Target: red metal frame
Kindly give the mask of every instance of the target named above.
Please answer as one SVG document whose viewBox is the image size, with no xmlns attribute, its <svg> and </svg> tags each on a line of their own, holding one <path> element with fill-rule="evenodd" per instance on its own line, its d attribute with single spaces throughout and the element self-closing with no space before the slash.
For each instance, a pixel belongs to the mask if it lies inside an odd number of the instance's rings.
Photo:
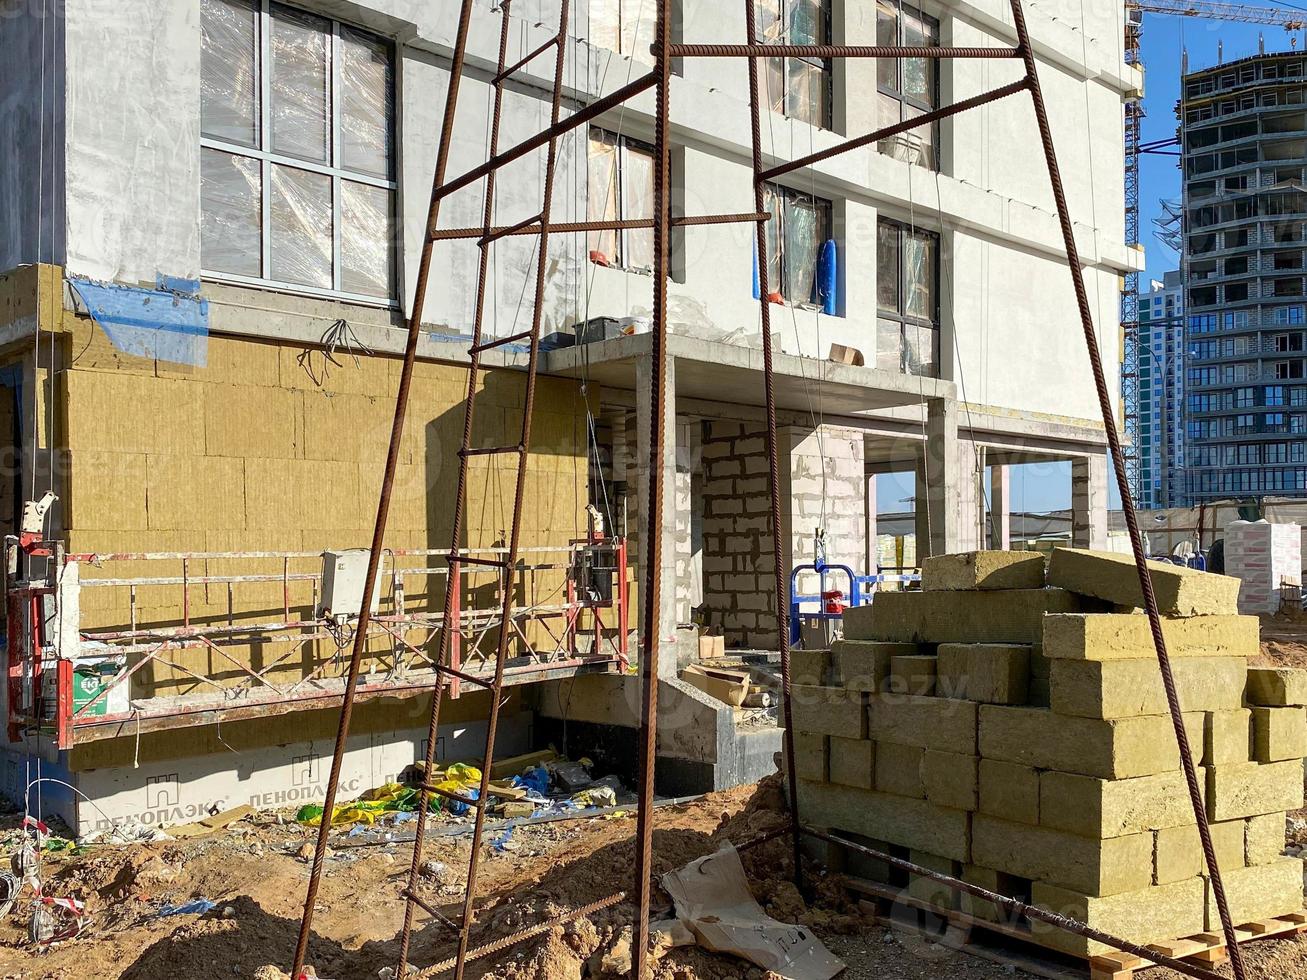
<svg viewBox="0 0 1307 980">
<path fill-rule="evenodd" d="M 330 657 L 308 675 L 284 687 L 273 684 L 266 676 L 290 659 L 307 642 L 336 638 L 324 621 L 292 618 L 291 582 L 313 582 L 315 607 L 320 572 L 291 572 L 292 560 L 320 560 L 320 552 L 162 552 L 61 555 L 57 544 L 40 549 L 52 555 L 53 567 L 88 566 L 99 569 L 116 562 L 181 563 L 181 575 L 90 578 L 78 574 L 79 590 L 125 589 L 129 594 L 131 624 L 125 629 L 78 629 L 84 656 L 123 656 L 126 662 L 91 701 L 74 711 L 72 682 L 75 663 L 58 649 L 56 638 L 47 636 L 42 614 L 46 597 L 56 594 L 53 585 L 6 576 L 8 698 L 7 733 L 10 742 L 20 741 L 25 731 L 48 731 L 59 749 L 69 749 L 80 740 L 113 737 L 128 722 L 141 731 L 250 716 L 259 711 L 274 713 L 339 701 L 344 690 L 335 680 L 321 675 Z M 506 663 L 503 671 L 510 682 L 524 683 L 584 670 L 624 668 L 626 653 L 626 633 L 603 635 L 603 626 L 593 627 L 608 647 L 598 644 L 584 657 L 578 655 L 575 635 L 588 608 L 616 606 L 620 624 L 627 621 L 625 588 L 615 602 L 596 604 L 575 593 L 564 604 L 532 604 L 515 613 L 510 625 L 528 652 Z M 397 661 L 407 653 L 416 663 L 393 680 L 368 684 L 365 696 L 417 694 L 432 689 L 441 673 L 421 666 L 434 661 L 424 647 L 444 631 L 442 613 L 405 613 L 406 576 L 448 576 L 447 569 L 395 564 L 391 570 L 395 614 L 371 617 L 370 636 L 391 638 Z M 153 661 L 165 663 L 224 696 L 211 699 L 200 693 L 134 701 L 128 713 L 92 714 L 92 709 Z M 462 608 L 461 588 L 452 588 L 456 629 L 449 630 L 453 662 L 443 676 L 451 697 L 460 696 L 464 682 L 481 682 L 488 658 L 472 643 L 478 661 L 465 672 L 462 668 L 470 635 L 480 635 L 476 612 Z M 180 588 L 181 626 L 144 629 L 137 624 L 136 592 L 147 585 Z M 281 620 L 241 623 L 232 612 L 234 592 L 240 585 L 281 583 Z M 181 650 L 203 648 L 243 676 L 241 698 L 231 698 L 236 689 L 165 658 Z M 227 587 L 229 621 L 214 625 L 193 621 L 192 588 Z M 523 549 L 540 555 L 565 554 L 569 561 L 518 565 L 525 575 L 566 573 L 569 588 L 576 549 L 593 544 L 583 541 L 556 548 Z M 193 568 L 209 560 L 277 562 L 277 573 L 194 575 Z M 230 655 L 223 647 L 245 647 L 254 641 L 288 646 L 258 671 Z M 543 623 L 555 646 L 528 645 L 525 622 Z M 11 537 L 9 561 L 17 564 L 35 555 Z M 392 558 L 428 558 L 440 553 L 419 549 L 393 549 Z M 625 540 L 608 543 L 621 554 L 624 574 Z M 52 689 L 46 690 L 52 664 L 57 671 Z M 547 625 L 552 619 L 562 622 L 561 634 Z M 417 629 L 423 638 L 413 643 L 408 636 Z M 461 574 L 482 573 L 473 566 Z"/>
</svg>

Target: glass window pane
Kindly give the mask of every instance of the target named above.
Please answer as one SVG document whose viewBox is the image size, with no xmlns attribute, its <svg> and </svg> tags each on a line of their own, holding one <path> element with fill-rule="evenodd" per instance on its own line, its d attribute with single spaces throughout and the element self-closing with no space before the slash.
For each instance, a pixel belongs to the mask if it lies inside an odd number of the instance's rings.
<svg viewBox="0 0 1307 980">
<path fill-rule="evenodd" d="M 654 217 L 653 194 L 653 156 L 650 151 L 627 144 L 622 153 L 622 220 L 650 218 Z M 626 252 L 623 263 L 626 268 L 641 269 L 652 268 L 654 261 L 652 229 L 635 229 L 626 231 Z"/>
<path fill-rule="evenodd" d="M 932 377 L 936 375 L 938 356 L 938 331 L 931 328 L 906 323 L 904 330 L 904 352 L 906 373 L 924 377 Z"/>
<path fill-rule="evenodd" d="M 763 299 L 775 294 L 786 295 L 786 287 L 782 275 L 783 262 L 782 241 L 785 208 L 783 195 L 771 186 L 766 186 L 765 191 L 765 205 L 772 217 L 766 224 L 767 262 L 766 266 L 767 284 Z"/>
<path fill-rule="evenodd" d="M 906 299 L 906 314 L 934 322 L 937 314 L 935 293 L 937 252 L 937 241 L 933 235 L 922 233 L 913 233 L 906 236 L 904 260 Z"/>
<path fill-rule="evenodd" d="M 807 303 L 813 300 L 819 246 L 818 237 L 818 211 L 814 201 L 805 195 L 795 195 L 791 200 L 786 212 L 784 249 L 785 267 L 786 299 L 794 303 Z"/>
<path fill-rule="evenodd" d="M 786 61 L 782 58 L 770 58 L 764 60 L 760 83 L 762 87 L 761 98 L 771 111 L 781 114 L 785 114 L 787 98 L 786 72 Z"/>
<path fill-rule="evenodd" d="M 899 44 L 897 11 L 893 5 L 883 0 L 877 0 L 877 45 L 884 47 L 896 46 Z M 877 60 L 877 87 L 898 91 L 898 60 L 883 58 Z"/>
<path fill-rule="evenodd" d="M 760 0 L 757 4 L 757 34 L 759 41 L 775 43 L 780 40 L 785 30 L 782 20 L 782 0 Z"/>
<path fill-rule="evenodd" d="M 330 177 L 294 168 L 273 165 L 270 191 L 271 279 L 324 288 L 332 288 L 333 210 Z"/>
<path fill-rule="evenodd" d="M 935 151 L 938 134 L 937 124 L 928 123 L 910 130 L 896 138 L 902 145 L 901 157 L 913 160 L 917 165 L 934 170 L 936 155 Z M 903 103 L 902 108 L 904 119 L 912 119 L 924 114 L 924 111 Z"/>
<path fill-rule="evenodd" d="M 329 57 L 330 22 L 318 17 L 280 7 L 273 7 L 271 35 L 271 147 L 273 151 L 323 164 L 330 163 Z"/>
<path fill-rule="evenodd" d="M 796 59 L 788 59 L 786 63 L 789 73 L 785 111 L 786 115 L 817 126 L 824 126 L 826 118 L 826 110 L 827 76 L 821 67 Z"/>
<path fill-rule="evenodd" d="M 826 44 L 826 20 L 824 0 L 789 0 L 788 11 L 790 25 L 789 28 L 788 43 L 797 44 Z"/>
<path fill-rule="evenodd" d="M 394 246 L 393 193 L 387 189 L 342 180 L 341 244 L 342 290 L 389 299 L 393 294 Z"/>
<path fill-rule="evenodd" d="M 881 318 L 877 322 L 876 345 L 876 367 L 881 370 L 897 372 L 903 371 L 902 354 L 902 325 L 898 321 Z"/>
<path fill-rule="evenodd" d="M 389 46 L 380 40 L 341 26 L 340 111 L 341 167 L 389 178 L 393 172 L 393 70 Z"/>
<path fill-rule="evenodd" d="M 896 224 L 881 220 L 878 224 L 877 266 L 877 288 L 878 310 L 889 313 L 900 313 L 900 237 L 899 228 Z"/>
<path fill-rule="evenodd" d="M 628 55 L 635 61 L 649 64 L 653 64 L 653 56 L 650 48 L 656 38 L 656 4 L 645 0 L 621 0 L 621 53 Z"/>
<path fill-rule="evenodd" d="M 590 132 L 588 155 L 588 221 L 617 220 L 618 213 L 617 167 L 617 149 L 615 136 L 593 128 Z M 601 253 L 610 264 L 617 264 L 619 260 L 616 231 L 593 231 L 588 234 L 588 251 Z"/>
<path fill-rule="evenodd" d="M 253 277 L 260 277 L 262 249 L 261 220 L 262 179 L 260 161 L 202 147 L 201 226 L 202 267 L 207 271 Z"/>
<path fill-rule="evenodd" d="M 903 59 L 903 92 L 909 99 L 934 107 L 934 80 L 938 62 L 932 59 Z M 909 46 L 933 46 L 936 42 L 935 31 L 926 19 L 905 10 L 903 20 L 904 45 Z"/>
<path fill-rule="evenodd" d="M 259 88 L 258 81 L 259 17 L 256 5 L 248 0 L 203 0 L 201 7 L 202 53 L 201 104 L 202 133 L 206 136 L 256 148 L 259 141 Z"/>
</svg>

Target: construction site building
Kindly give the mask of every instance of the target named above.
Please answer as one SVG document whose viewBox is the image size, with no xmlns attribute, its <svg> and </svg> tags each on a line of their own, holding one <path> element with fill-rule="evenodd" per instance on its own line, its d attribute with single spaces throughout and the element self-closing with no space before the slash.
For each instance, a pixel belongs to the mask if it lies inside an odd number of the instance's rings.
<svg viewBox="0 0 1307 980">
<path fill-rule="evenodd" d="M 0 89 L 17 95 L 4 105 L 0 198 L 0 404 L 13 468 L 0 509 L 13 527 L 23 502 L 54 490 L 46 593 L 10 593 L 10 678 L 4 792 L 15 797 L 39 774 L 74 786 L 45 785 L 45 803 L 84 831 L 110 819 L 161 825 L 241 802 L 270 806 L 319 798 L 331 752 L 349 622 L 326 606 L 322 555 L 368 545 L 420 252 L 457 11 L 453 1 L 277 4 L 264 0 L 150 0 L 112 9 L 76 0 L 45 22 L 21 0 L 0 0 Z M 914 472 L 917 557 L 1008 544 L 1009 465 L 1070 462 L 1072 542 L 1101 548 L 1107 536 L 1107 454 L 1073 294 L 1065 288 L 1064 250 L 1029 101 L 1011 98 L 787 175 L 771 189 L 771 254 L 786 562 L 810 563 L 820 533 L 826 560 L 873 572 L 877 475 Z M 522 535 L 532 571 L 522 589 L 510 699 L 500 726 L 499 755 L 600 732 L 631 766 L 638 701 L 625 640 L 639 596 L 649 438 L 649 235 L 551 235 L 541 361 Z M 777 644 L 752 225 L 674 228 L 665 454 L 664 579 L 677 598 L 661 608 L 660 780 L 667 791 L 714 789 L 773 769 L 774 729 L 747 740 L 727 707 L 677 679 L 676 628 L 697 618 L 724 633 L 727 647 L 768 650 Z M 438 241 L 389 530 L 375 645 L 370 647 L 341 785 L 344 797 L 395 777 L 422 755 L 443 593 L 478 263 L 475 240 Z M 1118 278 L 1143 258 L 1123 243 L 1121 102 L 1142 80 L 1124 60 L 1119 7 L 1040 5 L 1028 14 L 1101 346 L 1119 348 Z M 769 61 L 765 155 L 782 162 L 1021 77 L 1017 60 L 795 62 Z M 747 73 L 737 61 L 686 61 L 671 87 L 674 210 L 687 215 L 752 211 Z M 854 44 L 1012 45 L 1011 11 L 997 0 L 911 5 L 786 0 L 769 6 L 763 37 Z M 560 141 L 552 221 L 650 215 L 652 95 L 648 93 Z M 645 71 L 653 5 L 596 0 L 571 4 L 564 113 L 583 107 Z M 498 19 L 475 16 L 449 171 L 452 178 L 486 160 Z M 529 324 L 532 236 L 494 241 L 485 322 L 489 336 L 512 336 Z M 477 442 L 507 441 L 521 419 L 524 354 L 510 347 L 486 353 Z M 512 498 L 498 467 L 473 459 L 465 549 L 502 547 Z M 508 148 L 548 125 L 548 58 L 525 63 L 507 89 L 499 145 Z M 464 670 L 478 670 L 498 628 L 492 578 L 465 567 L 459 585 Z M 524 223 L 541 212 L 543 150 L 508 167 L 497 180 L 494 225 Z M 485 695 L 465 687 L 442 715 L 441 759 L 480 756 Z M 744 41 L 743 5 L 687 3 L 675 21 L 678 41 Z M 508 63 L 537 51 L 558 19 L 558 0 L 513 4 Z M 481 181 L 445 200 L 441 228 L 481 227 Z M 573 595 L 578 554 L 599 555 L 613 573 L 608 595 Z M 70 660 L 99 700 L 62 689 L 52 659 Z M 52 667 L 24 689 L 24 657 Z"/>
<path fill-rule="evenodd" d="M 1295 496 L 1307 493 L 1307 352 L 1304 348 L 1304 318 L 1307 307 L 1304 266 L 1307 196 L 1302 185 L 1307 156 L 1307 128 L 1304 124 L 1304 56 L 1299 52 L 1259 55 L 1186 73 L 1180 105 L 1186 246 L 1184 255 L 1186 331 L 1186 463 L 1190 504 L 1240 496 Z"/>
</svg>

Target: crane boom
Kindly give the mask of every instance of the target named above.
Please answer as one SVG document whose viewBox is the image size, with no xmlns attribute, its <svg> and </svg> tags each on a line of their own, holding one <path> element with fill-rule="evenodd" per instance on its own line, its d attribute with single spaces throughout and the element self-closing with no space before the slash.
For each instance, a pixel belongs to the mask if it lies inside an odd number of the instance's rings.
<svg viewBox="0 0 1307 980">
<path fill-rule="evenodd" d="M 1297 30 L 1307 26 L 1307 11 L 1277 7 L 1266 7 L 1249 4 L 1217 2 L 1217 0 L 1127 0 L 1127 9 L 1148 13 L 1178 16 L 1200 17 L 1206 19 L 1278 26 L 1291 30 Z"/>
</svg>

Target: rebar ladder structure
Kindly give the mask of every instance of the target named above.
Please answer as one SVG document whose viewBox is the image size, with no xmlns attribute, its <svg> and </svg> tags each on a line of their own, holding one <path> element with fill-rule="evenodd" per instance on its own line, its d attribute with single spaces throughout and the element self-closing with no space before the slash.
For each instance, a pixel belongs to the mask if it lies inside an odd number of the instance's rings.
<svg viewBox="0 0 1307 980">
<path fill-rule="evenodd" d="M 500 37 L 487 161 L 451 180 L 445 180 L 458 95 L 464 69 L 474 0 L 461 0 L 425 240 L 421 256 L 364 594 L 370 594 L 378 572 L 435 241 L 476 239 L 480 255 L 451 552 L 446 556 L 452 570 L 475 564 L 500 574 L 506 622 L 517 556 L 539 350 L 549 234 L 652 228 L 654 245 L 648 526 L 641 556 L 643 579 L 639 657 L 642 693 L 635 866 L 632 977 L 645 978 L 651 892 L 654 767 L 657 732 L 661 537 L 659 529 L 664 490 L 659 460 L 665 447 L 667 296 L 670 230 L 675 225 L 755 223 L 764 369 L 770 497 L 786 758 L 793 759 L 788 613 L 782 560 L 779 466 L 768 277 L 765 184 L 786 174 L 1023 91 L 1030 92 L 1095 385 L 1188 788 L 1236 980 L 1246 976 L 1215 855 L 1142 545 L 1126 464 L 1112 408 L 1022 2 L 1009 0 L 1017 45 L 982 47 L 855 46 L 759 43 L 755 0 L 743 0 L 747 36 L 745 45 L 672 43 L 670 0 L 657 0 L 652 70 L 560 119 L 570 0 L 561 0 L 558 32 L 511 66 L 506 64 L 511 0 L 499 0 Z M 417 894 L 427 819 L 418 819 L 396 977 L 431 977 L 451 971 L 462 980 L 467 963 L 626 899 L 624 891 L 473 949 L 469 947 L 509 630 L 501 630 L 494 678 L 472 677 L 448 665 L 450 632 L 442 633 L 419 806 L 423 815 L 432 794 L 466 805 L 476 814 L 461 921 L 456 924 Z M 1025 69 L 1020 80 L 794 160 L 764 166 L 758 59 L 782 56 L 816 58 L 1017 59 Z M 753 213 L 673 217 L 671 213 L 669 117 L 672 61 L 677 58 L 743 58 L 748 64 L 754 206 Z M 551 206 L 559 137 L 655 88 L 653 218 L 552 223 Z M 868 855 L 894 867 L 993 902 L 1015 916 L 1041 921 L 1202 980 L 1217 980 L 1219 974 L 1046 911 L 803 825 L 798 811 L 794 765 L 788 765 L 790 820 L 784 829 L 739 845 L 743 849 L 782 836 L 790 837 L 796 878 L 801 877 L 800 840 L 806 835 Z M 444 679 L 464 681 L 490 692 L 486 745 L 478 797 L 442 791 L 432 784 Z M 474 558 L 461 549 L 469 459 L 493 454 L 517 455 L 516 493 L 507 555 L 501 560 Z M 472 432 L 482 353 L 501 345 L 529 341 L 521 438 L 515 446 L 473 446 Z M 514 235 L 538 235 L 531 328 L 521 333 L 488 340 L 482 335 L 490 243 Z M 555 52 L 550 126 L 506 151 L 498 146 L 505 83 L 521 68 L 550 50 Z M 291 977 L 300 977 L 306 958 L 370 612 L 364 604 L 350 663 L 332 766 Z M 504 166 L 544 147 L 547 153 L 541 213 L 512 225 L 492 226 L 495 174 Z M 408 967 L 416 909 L 458 933 L 455 956 L 415 972 Z M 439 229 L 441 201 L 481 180 L 485 180 L 484 220 L 478 228 Z M 446 593 L 446 621 L 454 598 L 452 588 Z"/>
</svg>

